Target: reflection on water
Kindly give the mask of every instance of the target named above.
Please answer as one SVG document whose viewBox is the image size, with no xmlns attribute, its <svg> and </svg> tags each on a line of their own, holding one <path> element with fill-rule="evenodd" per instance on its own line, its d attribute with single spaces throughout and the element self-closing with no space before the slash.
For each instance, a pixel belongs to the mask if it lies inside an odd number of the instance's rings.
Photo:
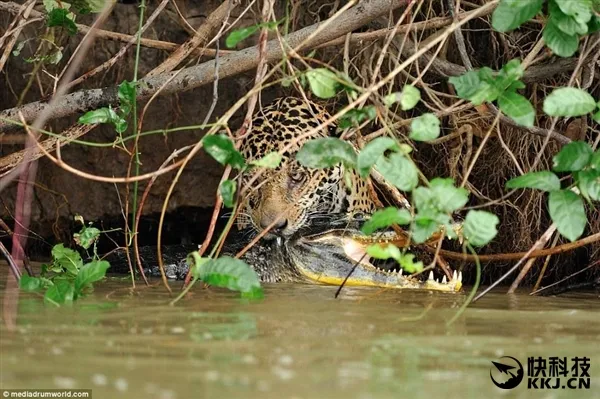
<svg viewBox="0 0 600 399">
<path fill-rule="evenodd" d="M 222 290 L 195 288 L 192 294 L 173 308 L 166 305 L 170 298 L 159 283 L 132 291 L 123 280 L 110 280 L 96 286 L 94 294 L 71 308 L 55 309 L 45 306 L 35 295 L 21 294 L 16 332 L 12 333 L 1 327 L 1 388 L 65 388 L 92 389 L 94 398 L 386 398 L 437 398 L 503 396 L 522 398 L 600 397 L 600 302 L 595 294 L 584 294 L 552 298 L 530 297 L 524 294 L 507 296 L 500 292 L 485 297 L 448 328 L 446 324 L 465 298 L 452 294 L 352 288 L 345 289 L 341 299 L 333 299 L 335 287 L 299 285 L 267 285 L 263 302 L 241 301 L 237 294 Z M 543 392 L 527 390 L 526 380 L 514 390 L 503 391 L 492 385 L 489 377 L 491 361 L 505 355 L 517 357 L 526 365 L 528 356 L 586 356 L 591 358 L 591 390 L 556 390 Z"/>
</svg>

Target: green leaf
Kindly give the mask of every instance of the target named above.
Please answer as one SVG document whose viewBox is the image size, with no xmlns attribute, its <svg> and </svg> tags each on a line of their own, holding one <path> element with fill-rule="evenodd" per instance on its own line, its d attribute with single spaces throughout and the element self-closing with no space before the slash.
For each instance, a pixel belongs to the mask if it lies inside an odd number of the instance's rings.
<svg viewBox="0 0 600 399">
<path fill-rule="evenodd" d="M 575 241 L 582 235 L 587 223 L 587 219 L 583 202 L 579 196 L 570 190 L 559 190 L 550 193 L 548 203 L 550 216 L 552 220 L 556 225 L 559 233 L 571 241 Z"/>
<path fill-rule="evenodd" d="M 19 285 L 20 289 L 26 292 L 36 292 L 42 290 L 45 286 L 41 278 L 34 277 L 27 275 L 29 274 L 24 274 L 19 281 Z"/>
<path fill-rule="evenodd" d="M 405 209 L 399 209 L 395 207 L 387 207 L 379 210 L 374 213 L 367 222 L 364 223 L 361 230 L 365 235 L 369 235 L 375 232 L 376 230 L 389 227 L 395 224 L 400 225 L 405 225 L 410 223 L 412 218 L 410 212 Z"/>
<path fill-rule="evenodd" d="M 573 141 L 564 146 L 558 154 L 553 157 L 553 170 L 559 172 L 577 171 L 583 169 L 589 163 L 593 153 L 591 147 L 586 142 L 578 141 Z"/>
<path fill-rule="evenodd" d="M 49 12 L 47 21 L 49 27 L 61 27 L 65 29 L 69 33 L 67 34 L 73 35 L 77 33 L 77 27 L 71 17 L 72 13 L 70 13 L 67 9 L 61 8 L 54 8 Z"/>
<path fill-rule="evenodd" d="M 497 79 L 501 85 L 501 89 L 503 90 L 510 86 L 512 83 L 517 82 L 521 79 L 524 74 L 524 70 L 519 59 L 512 59 L 503 66 L 498 74 Z"/>
<path fill-rule="evenodd" d="M 211 259 L 203 263 L 199 268 L 195 269 L 198 273 L 193 276 L 210 285 L 227 288 L 232 290 L 241 292 L 243 297 L 254 298 L 263 298 L 263 292 L 257 275 L 251 267 L 241 260 L 226 256 L 215 259 Z"/>
<path fill-rule="evenodd" d="M 109 123 L 113 124 L 117 132 L 121 133 L 125 131 L 127 127 L 127 122 L 121 117 L 109 106 L 108 108 L 102 108 L 95 110 L 90 111 L 83 115 L 79 118 L 78 123 L 85 124 L 102 124 Z"/>
<path fill-rule="evenodd" d="M 90 111 L 87 112 L 78 119 L 78 123 L 83 124 L 111 123 L 119 118 L 116 112 L 109 106 L 108 108 L 102 108 Z"/>
<path fill-rule="evenodd" d="M 498 99 L 503 94 L 509 92 L 509 93 L 525 87 L 525 86 L 520 80 L 524 73 L 524 70 L 519 59 L 512 59 L 504 65 L 498 73 L 494 76 L 492 69 L 487 70 L 483 67 L 480 71 L 481 79 L 490 83 L 495 89 L 494 93 Z"/>
<path fill-rule="evenodd" d="M 561 184 L 559 178 L 553 173 L 549 171 L 540 171 L 538 172 L 530 172 L 521 176 L 511 179 L 506 183 L 506 187 L 510 189 L 523 188 L 528 188 L 537 189 L 545 191 L 553 191 L 561 189 Z"/>
<path fill-rule="evenodd" d="M 423 271 L 424 266 L 422 261 L 414 262 L 415 255 L 410 253 L 404 253 L 400 258 L 399 262 L 404 271 L 408 273 L 415 273 Z"/>
<path fill-rule="evenodd" d="M 369 174 L 371 168 L 384 153 L 388 150 L 397 150 L 398 146 L 395 140 L 389 137 L 379 137 L 366 144 L 365 146 L 358 155 L 357 160 L 357 169 L 361 177 L 366 178 Z"/>
<path fill-rule="evenodd" d="M 498 102 L 500 110 L 520 125 L 528 127 L 533 127 L 533 123 L 535 118 L 535 111 L 532 105 L 525 97 L 513 92 L 505 92 L 499 97 Z"/>
<path fill-rule="evenodd" d="M 463 224 L 463 234 L 472 246 L 483 246 L 490 242 L 497 234 L 497 230 L 496 226 L 500 222 L 497 216 L 491 213 L 484 211 L 470 210 L 467 215 Z"/>
<path fill-rule="evenodd" d="M 65 270 L 70 274 L 77 275 L 79 270 L 83 264 L 81 257 L 78 252 L 68 248 L 65 248 L 62 243 L 54 246 L 51 251 L 54 262 L 56 264 Z"/>
<path fill-rule="evenodd" d="M 593 119 L 596 123 L 600 123 L 600 110 L 598 110 L 592 117 Z"/>
<path fill-rule="evenodd" d="M 251 162 L 251 165 L 258 167 L 262 167 L 270 169 L 275 169 L 280 165 L 282 158 L 281 154 L 277 152 L 270 152 L 266 154 L 266 155 L 259 159 Z"/>
<path fill-rule="evenodd" d="M 377 161 L 375 165 L 376 168 L 387 181 L 402 191 L 411 191 L 418 185 L 418 169 L 410 159 L 400 153 L 394 152 L 388 157 L 380 157 Z"/>
<path fill-rule="evenodd" d="M 434 194 L 431 188 L 422 186 L 416 188 L 413 192 L 413 204 L 417 210 L 422 210 L 431 209 L 438 210 L 438 199 L 436 194 Z"/>
<path fill-rule="evenodd" d="M 92 245 L 98 239 L 101 232 L 100 230 L 94 227 L 88 226 L 83 226 L 81 230 L 77 233 L 73 234 L 74 241 L 80 246 L 85 249 L 89 249 Z"/>
<path fill-rule="evenodd" d="M 592 0 L 554 0 L 563 13 L 574 18 L 577 21 L 586 25 L 590 20 L 592 16 Z"/>
<path fill-rule="evenodd" d="M 600 15 L 594 15 L 588 23 L 587 26 L 587 33 L 590 34 L 594 33 L 600 30 Z"/>
<path fill-rule="evenodd" d="M 411 237 L 412 241 L 418 244 L 425 242 L 435 233 L 440 230 L 440 224 L 435 220 L 431 219 L 427 217 L 423 218 L 418 213 L 415 218 L 415 222 L 412 227 L 411 232 Z"/>
<path fill-rule="evenodd" d="M 479 105 L 487 101 L 493 101 L 502 93 L 497 86 L 493 75 L 493 71 L 489 68 L 485 67 L 475 71 L 470 71 L 462 75 L 449 78 L 449 82 L 453 84 L 459 97 L 470 101 L 475 105 Z"/>
<path fill-rule="evenodd" d="M 232 48 L 236 47 L 238 43 L 244 40 L 253 35 L 261 29 L 259 25 L 254 25 L 239 29 L 233 31 L 227 36 L 225 45 L 226 44 L 227 48 Z"/>
<path fill-rule="evenodd" d="M 440 122 L 438 118 L 434 114 L 430 113 L 425 113 L 420 116 L 414 119 L 411 123 L 411 132 L 409 137 L 414 140 L 419 141 L 430 141 L 435 139 L 439 136 L 440 132 Z"/>
<path fill-rule="evenodd" d="M 540 12 L 544 1 L 542 0 L 502 0 L 498 6 L 494 11 L 492 17 L 492 25 L 495 30 L 502 32 L 506 32 L 517 28 L 525 22 L 531 19 L 539 12 Z"/>
<path fill-rule="evenodd" d="M 479 76 L 478 71 L 474 70 L 459 76 L 454 76 L 449 78 L 449 83 L 453 84 L 459 98 L 469 100 L 478 93 L 481 89 L 481 88 L 486 82 L 482 82 Z"/>
<path fill-rule="evenodd" d="M 448 213 L 453 210 L 464 206 L 466 190 L 454 188 L 452 179 L 443 179 L 440 178 L 432 180 L 432 187 L 418 187 L 412 192 L 413 204 L 417 210 L 411 230 L 412 236 L 412 240 L 417 243 L 425 242 L 429 238 L 442 227 L 450 224 L 451 218 Z M 449 203 L 445 203 L 444 193 L 450 195 L 450 199 Z"/>
<path fill-rule="evenodd" d="M 56 280 L 53 285 L 48 288 L 44 297 L 44 301 L 57 305 L 68 303 L 72 303 L 74 296 L 74 288 L 71 282 L 63 279 L 59 280 Z"/>
<path fill-rule="evenodd" d="M 402 154 L 407 155 L 411 153 L 413 149 L 409 144 L 403 143 L 399 143 L 398 146 L 397 150 L 395 149 L 393 150 L 399 152 Z"/>
<path fill-rule="evenodd" d="M 107 270 L 110 266 L 109 262 L 102 260 L 96 260 L 98 261 L 93 261 L 83 266 L 77 275 L 74 282 L 74 289 L 75 297 L 81 296 L 82 291 L 93 283 L 97 281 L 102 280 L 105 276 Z"/>
<path fill-rule="evenodd" d="M 592 112 L 596 107 L 596 103 L 591 95 L 585 91 L 581 89 L 570 87 L 564 87 L 553 90 L 553 92 L 544 99 L 543 109 L 546 114 L 552 116 L 580 116 Z"/>
<path fill-rule="evenodd" d="M 127 127 L 128 125 L 126 120 L 120 117 L 115 121 L 114 122 L 114 127 L 116 132 L 121 133 L 125 132 L 127 129 Z"/>
<path fill-rule="evenodd" d="M 578 187 L 579 187 L 582 196 L 589 200 L 600 201 L 600 170 L 591 169 L 589 170 L 584 170 L 577 172 Z"/>
<path fill-rule="evenodd" d="M 353 184 L 353 177 L 351 173 L 349 168 L 344 168 L 343 172 L 343 179 L 345 186 L 347 190 L 352 190 Z"/>
<path fill-rule="evenodd" d="M 271 22 L 262 23 L 239 29 L 233 31 L 227 36 L 225 45 L 229 48 L 233 48 L 237 46 L 237 44 L 244 40 L 253 35 L 261 29 L 266 28 L 269 30 L 274 30 L 281 21 L 273 21 Z"/>
<path fill-rule="evenodd" d="M 423 265 L 422 261 L 414 262 L 415 255 L 409 253 L 403 254 L 398 247 L 393 244 L 387 243 L 389 244 L 373 244 L 367 247 L 366 250 L 367 254 L 373 258 L 378 259 L 393 259 L 397 261 L 406 273 L 415 273 L 423 270 Z"/>
<path fill-rule="evenodd" d="M 419 90 L 415 87 L 411 85 L 405 85 L 402 91 L 400 101 L 401 109 L 405 111 L 414 108 L 421 98 Z"/>
<path fill-rule="evenodd" d="M 305 75 L 308 81 L 311 91 L 317 96 L 324 99 L 332 98 L 336 95 L 340 84 L 340 79 L 337 74 L 326 68 L 317 68 L 306 71 Z"/>
<path fill-rule="evenodd" d="M 325 137 L 310 140 L 303 145 L 296 155 L 296 158 L 301 165 L 311 168 L 318 168 L 318 169 L 331 167 L 340 163 L 343 163 L 350 166 L 355 166 L 357 157 L 352 145 L 340 139 L 333 137 Z"/>
<path fill-rule="evenodd" d="M 452 219 L 449 213 L 443 211 L 439 209 L 439 204 L 436 204 L 436 206 L 432 208 L 419 209 L 414 218 L 417 223 L 426 223 L 430 221 L 434 221 L 437 225 L 436 231 L 445 226 L 450 226 Z"/>
<path fill-rule="evenodd" d="M 392 258 L 399 262 L 402 256 L 400 251 L 396 245 L 389 243 L 384 244 L 375 244 L 369 245 L 366 249 L 366 253 L 371 257 L 377 259 L 387 259 Z"/>
<path fill-rule="evenodd" d="M 526 88 L 526 85 L 522 82 L 517 80 L 517 81 L 512 82 L 506 89 L 506 92 L 516 91 L 517 90 Z"/>
<path fill-rule="evenodd" d="M 576 35 L 570 35 L 564 32 L 556 25 L 552 19 L 550 19 L 544 28 L 543 33 L 543 38 L 548 47 L 557 55 L 561 57 L 570 57 L 577 51 L 579 44 L 579 37 Z"/>
<path fill-rule="evenodd" d="M 458 76 L 453 76 L 448 79 L 449 83 L 453 84 L 459 98 L 465 99 L 469 99 L 476 91 L 481 81 L 478 74 L 476 70 L 473 70 Z"/>
<path fill-rule="evenodd" d="M 430 181 L 430 189 L 438 203 L 437 209 L 447 213 L 451 213 L 465 206 L 468 201 L 469 195 L 468 191 L 464 188 L 458 188 L 454 186 L 454 180 L 450 178 L 435 178 Z"/>
<path fill-rule="evenodd" d="M 55 0 L 43 0 L 43 4 L 46 12 L 48 13 L 54 9 L 57 8 L 63 8 L 68 10 L 71 6 L 70 3 L 63 2 L 60 4 Z"/>
<path fill-rule="evenodd" d="M 384 101 L 385 105 L 389 107 L 395 103 L 400 102 L 401 109 L 405 111 L 414 108 L 421 98 L 419 89 L 411 85 L 405 85 L 402 90 L 402 92 L 396 92 L 385 96 Z"/>
<path fill-rule="evenodd" d="M 549 2 L 549 14 L 553 24 L 554 24 L 563 32 L 569 35 L 584 35 L 588 33 L 588 27 L 587 23 L 577 21 L 577 19 L 562 12 L 562 11 L 554 1 Z"/>
<path fill-rule="evenodd" d="M 600 170 L 600 150 L 596 150 L 592 155 L 589 164 L 590 168 L 598 170 Z"/>
<path fill-rule="evenodd" d="M 358 125 L 362 122 L 366 120 L 371 120 L 375 119 L 377 115 L 376 108 L 372 106 L 367 106 L 360 109 L 352 109 L 345 113 L 339 120 L 338 126 L 340 129 L 344 129 L 352 127 Z"/>
<path fill-rule="evenodd" d="M 494 101 L 504 92 L 505 87 L 503 84 L 504 79 L 500 79 L 499 76 L 494 76 L 494 71 L 486 66 L 477 71 L 479 76 L 480 76 L 481 82 L 480 86 L 477 92 L 471 97 L 470 101 L 475 105 Z"/>
<path fill-rule="evenodd" d="M 125 80 L 118 86 L 118 96 L 120 103 L 120 108 L 122 115 L 128 115 L 132 108 L 132 106 L 136 99 L 136 86 L 134 82 L 129 82 Z"/>
<path fill-rule="evenodd" d="M 236 183 L 234 181 L 227 179 L 220 184 L 219 189 L 219 193 L 222 198 L 224 206 L 230 208 L 234 206 L 235 200 L 235 195 L 237 187 Z"/>
<path fill-rule="evenodd" d="M 194 251 L 188 254 L 186 261 L 191 267 L 191 272 L 195 279 L 200 275 L 202 266 L 212 258 L 206 257 L 201 257 L 198 251 Z"/>
<path fill-rule="evenodd" d="M 207 135 L 202 140 L 205 151 L 210 155 L 218 162 L 223 165 L 230 165 L 235 168 L 242 169 L 245 167 L 245 162 L 241 153 L 235 149 L 233 142 L 226 135 Z"/>
</svg>

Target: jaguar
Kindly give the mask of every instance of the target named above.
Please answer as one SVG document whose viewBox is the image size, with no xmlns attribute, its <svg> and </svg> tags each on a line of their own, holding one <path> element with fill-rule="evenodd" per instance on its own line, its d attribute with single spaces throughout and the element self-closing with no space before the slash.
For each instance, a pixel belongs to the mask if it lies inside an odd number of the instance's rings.
<svg viewBox="0 0 600 399">
<path fill-rule="evenodd" d="M 370 196 L 368 182 L 360 178 L 354 170 L 345 170 L 342 164 L 327 169 L 311 169 L 300 164 L 296 159 L 295 155 L 304 143 L 312 139 L 336 135 L 336 126 L 332 124 L 327 127 L 322 127 L 324 122 L 331 117 L 325 108 L 315 103 L 294 97 L 283 97 L 264 107 L 255 116 L 252 129 L 241 143 L 240 150 L 247 160 L 255 161 L 272 152 L 281 152 L 282 160 L 275 169 L 262 170 L 251 185 L 252 189 L 243 201 L 238 226 L 244 228 L 250 225 L 259 232 L 271 227 L 267 237 L 280 236 L 289 237 L 318 218 L 325 219 L 341 214 L 342 221 L 360 219 L 374 212 L 374 203 Z M 247 184 L 252 177 L 249 173 L 243 182 Z"/>
</svg>

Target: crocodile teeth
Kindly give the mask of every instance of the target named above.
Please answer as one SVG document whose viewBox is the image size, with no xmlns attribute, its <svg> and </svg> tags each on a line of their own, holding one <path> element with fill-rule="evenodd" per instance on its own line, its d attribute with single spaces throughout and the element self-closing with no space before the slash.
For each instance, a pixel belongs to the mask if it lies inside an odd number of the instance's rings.
<svg viewBox="0 0 600 399">
<path fill-rule="evenodd" d="M 401 267 L 398 271 L 398 275 L 401 276 L 403 275 L 403 270 Z"/>
<path fill-rule="evenodd" d="M 461 282 L 462 282 L 462 271 L 458 273 L 458 281 Z"/>
<path fill-rule="evenodd" d="M 429 275 L 428 280 L 433 281 L 434 281 L 434 276 L 432 271 L 430 271 Z"/>
<path fill-rule="evenodd" d="M 447 284 L 447 280 L 445 274 L 442 279 L 442 284 Z"/>
<path fill-rule="evenodd" d="M 452 277 L 452 281 L 458 280 L 457 279 L 457 271 L 455 270 L 454 269 Z"/>
</svg>

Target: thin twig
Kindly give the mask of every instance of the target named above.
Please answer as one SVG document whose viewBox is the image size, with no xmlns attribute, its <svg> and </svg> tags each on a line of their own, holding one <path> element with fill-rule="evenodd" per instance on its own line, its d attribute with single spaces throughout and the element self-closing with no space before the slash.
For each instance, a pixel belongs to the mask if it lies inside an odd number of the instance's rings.
<svg viewBox="0 0 600 399">
<path fill-rule="evenodd" d="M 142 195 L 135 219 L 134 231 L 138 231 L 144 205 L 152 187 L 156 180 L 158 176 L 155 176 L 150 179 Z M 146 285 L 149 285 L 145 275 L 139 252 L 138 235 L 139 234 L 135 234 L 133 238 L 134 238 L 134 250 L 136 257 L 136 262 L 140 273 L 143 278 Z M 183 153 L 191 149 L 193 146 L 185 146 L 175 151 L 161 164 L 160 168 L 164 167 L 170 162 L 179 156 Z"/>
<path fill-rule="evenodd" d="M 473 301 L 474 302 L 478 300 L 485 295 L 495 287 L 507 277 L 520 267 L 523 262 L 537 249 L 539 248 L 538 243 L 547 242 L 550 237 L 554 232 L 556 227 L 553 223 L 534 245 L 530 249 L 525 256 L 524 256 L 510 269 L 503 275 L 488 287 L 476 297 Z"/>
<path fill-rule="evenodd" d="M 534 264 L 534 258 L 528 260 L 525 266 L 521 270 L 519 274 L 515 279 L 511 285 L 507 293 L 511 294 L 515 292 L 521 282 L 526 275 Z M 545 246 L 552 236 L 556 230 L 556 225 L 553 223 L 542 236 L 538 239 L 534 245 L 534 249 L 541 249 Z"/>
<path fill-rule="evenodd" d="M 13 258 L 10 253 L 6 248 L 0 240 L 0 251 L 5 258 L 8 264 L 12 274 L 18 282 L 20 280 L 21 276 L 20 269 Z"/>
<path fill-rule="evenodd" d="M 28 257 L 23 249 L 21 248 L 22 254 L 23 252 L 23 257 L 22 261 L 24 266 L 26 270 L 30 276 L 35 276 Z M 0 228 L 2 228 L 6 233 L 11 238 L 14 234 L 12 230 L 0 217 Z M 20 245 L 20 241 L 16 241 L 16 245 Z M 13 239 L 13 244 L 15 244 L 15 242 Z"/>
<path fill-rule="evenodd" d="M 552 258 L 552 255 L 548 255 L 544 261 L 544 263 L 539 273 L 538 278 L 532 290 L 532 291 L 536 291 L 539 287 L 540 286 L 548 266 L 551 258 Z M 556 247 L 558 241 L 561 235 L 557 234 L 554 237 L 551 247 L 552 248 Z"/>
<path fill-rule="evenodd" d="M 559 284 L 567 280 L 588 270 L 592 268 L 597 267 L 600 265 L 600 260 L 594 262 L 582 269 L 577 271 L 566 277 L 547 286 L 541 288 L 530 293 L 529 295 L 535 295 L 541 292 Z"/>
</svg>

